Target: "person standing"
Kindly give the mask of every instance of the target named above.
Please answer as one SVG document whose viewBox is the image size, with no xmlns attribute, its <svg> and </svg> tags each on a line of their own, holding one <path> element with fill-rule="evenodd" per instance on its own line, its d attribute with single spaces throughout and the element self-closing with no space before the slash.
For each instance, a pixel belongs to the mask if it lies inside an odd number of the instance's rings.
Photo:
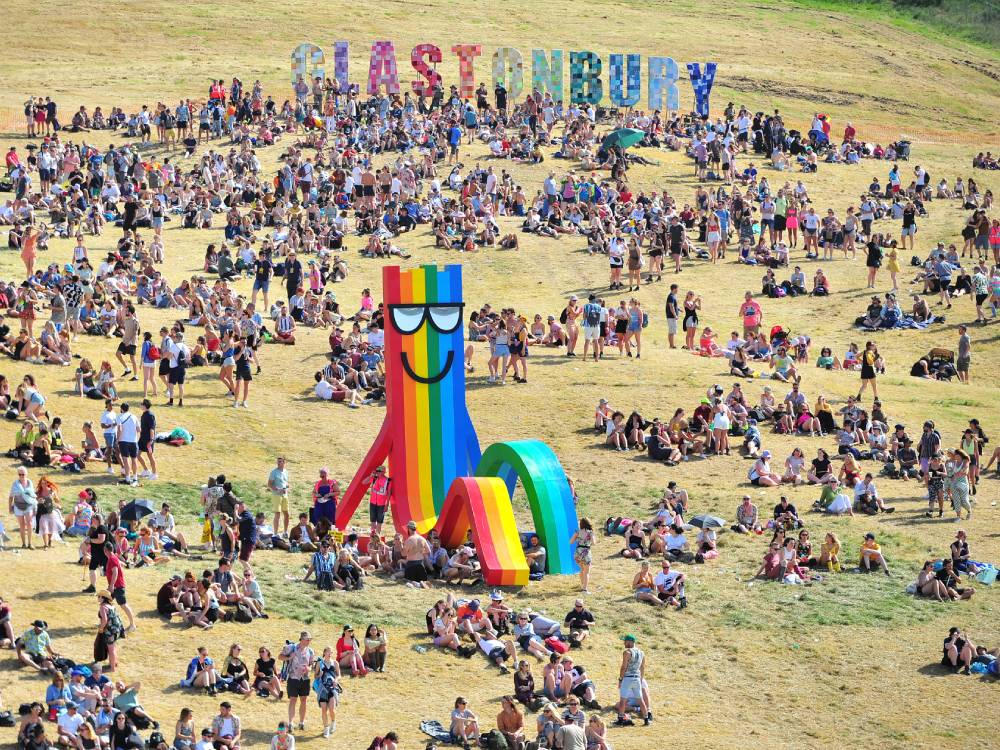
<svg viewBox="0 0 1000 750">
<path fill-rule="evenodd" d="M 876 380 L 876 369 L 878 366 L 879 354 L 873 341 L 868 341 L 861 356 L 861 385 L 856 399 L 860 401 L 865 390 L 870 384 L 873 394 L 873 398 L 877 400 L 878 396 Z"/>
<path fill-rule="evenodd" d="M 369 512 L 372 538 L 379 536 L 383 524 L 386 511 L 391 495 L 392 479 L 387 476 L 384 466 L 378 466 L 370 477 L 363 481 L 363 485 L 370 487 Z"/>
<path fill-rule="evenodd" d="M 298 288 L 302 285 L 303 279 L 303 266 L 297 258 L 296 253 L 293 249 L 288 255 L 284 264 L 285 282 L 287 297 L 290 307 L 292 298 L 296 295 Z"/>
<path fill-rule="evenodd" d="M 116 551 L 114 543 L 109 541 L 103 544 L 105 559 L 104 570 L 111 598 L 121 606 L 129 621 L 128 632 L 136 631 L 134 615 L 133 611 L 127 602 L 124 566 Z"/>
<path fill-rule="evenodd" d="M 117 348 L 116 357 L 124 368 L 123 377 L 131 375 L 130 381 L 138 381 L 138 369 L 136 361 L 136 354 L 140 329 L 135 309 L 131 303 L 127 303 L 122 328 L 123 337 Z M 129 357 L 129 364 L 125 363 L 124 355 Z"/>
<path fill-rule="evenodd" d="M 141 404 L 143 409 L 140 419 L 140 426 L 138 442 L 138 461 L 143 470 L 138 476 L 151 480 L 158 479 L 156 461 L 154 456 L 155 442 L 156 420 L 155 414 L 151 410 L 151 401 L 144 398 Z M 149 467 L 145 464 L 144 456 L 149 459 Z"/>
<path fill-rule="evenodd" d="M 129 404 L 122 402 L 117 422 L 117 441 L 123 469 L 125 474 L 123 483 L 131 485 L 138 485 L 138 471 L 137 466 L 139 431 L 140 426 L 138 418 L 130 410 Z"/>
<path fill-rule="evenodd" d="M 675 338 L 678 327 L 679 308 L 677 299 L 678 285 L 675 283 L 670 285 L 670 290 L 666 300 L 665 310 L 666 314 L 668 329 L 668 340 L 670 349 L 676 349 Z"/>
<path fill-rule="evenodd" d="M 290 728 L 294 725 L 295 709 L 298 701 L 299 730 L 305 730 L 305 718 L 307 707 L 307 701 L 310 689 L 310 673 L 316 658 L 315 653 L 311 647 L 312 637 L 310 631 L 301 631 L 298 643 L 288 645 L 279 653 L 279 659 L 286 664 L 287 669 L 286 688 L 289 699 L 288 706 L 288 724 Z"/>
<path fill-rule="evenodd" d="M 113 672 L 117 670 L 118 662 L 117 642 L 124 637 L 125 631 L 120 618 L 113 604 L 112 594 L 105 589 L 97 593 L 99 604 L 99 622 L 98 635 L 94 645 L 94 660 L 98 663 L 103 662 L 104 658 L 108 658 L 108 669 Z"/>
<path fill-rule="evenodd" d="M 174 329 L 164 343 L 169 362 L 167 390 L 168 401 L 166 406 L 174 406 L 174 391 L 177 391 L 179 408 L 183 406 L 184 386 L 186 375 L 186 369 L 190 361 L 190 350 L 184 342 L 184 332 Z"/>
<path fill-rule="evenodd" d="M 248 396 L 250 383 L 253 379 L 251 365 L 255 363 L 254 351 L 248 343 L 246 338 L 241 338 L 236 344 L 233 356 L 235 360 L 235 379 L 236 385 L 233 406 L 248 408 Z M 242 384 L 242 400 L 240 396 L 240 390 Z"/>
<path fill-rule="evenodd" d="M 83 593 L 96 593 L 96 571 L 105 567 L 107 560 L 105 550 L 105 545 L 110 539 L 109 529 L 104 524 L 102 515 L 96 512 L 91 519 L 91 524 L 87 536 L 90 548 L 90 560 L 88 565 L 89 573 L 89 586 L 83 590 Z"/>
<path fill-rule="evenodd" d="M 28 475 L 27 468 L 19 467 L 17 471 L 17 478 L 12 484 L 9 500 L 9 510 L 17 518 L 22 548 L 32 549 L 32 535 L 35 515 L 37 511 L 37 495 L 33 484 Z"/>
<path fill-rule="evenodd" d="M 739 315 L 742 319 L 743 323 L 744 339 L 749 341 L 752 337 L 756 337 L 759 331 L 763 318 L 763 312 L 761 306 L 753 298 L 752 292 L 747 291 L 743 302 L 740 307 Z"/>
<path fill-rule="evenodd" d="M 638 702 L 645 726 L 652 722 L 652 714 L 646 701 L 643 685 L 645 678 L 645 656 L 643 651 L 636 646 L 636 637 L 630 633 L 622 637 L 625 647 L 622 656 L 619 678 L 619 690 L 620 698 L 617 708 L 617 715 L 616 726 L 629 726 L 634 724 L 631 719 L 626 718 L 626 713 L 631 701 Z"/>
<path fill-rule="evenodd" d="M 238 525 L 240 550 L 239 559 L 245 571 L 251 571 L 251 559 L 258 540 L 258 532 L 255 519 L 243 500 L 238 500 L 235 506 L 236 521 Z"/>
<path fill-rule="evenodd" d="M 588 589 L 592 556 L 592 547 L 595 540 L 595 536 L 592 525 L 589 519 L 585 517 L 579 520 L 579 528 L 573 535 L 569 541 L 570 545 L 576 544 L 574 559 L 580 569 L 580 580 L 582 593 L 590 593 Z"/>
<path fill-rule="evenodd" d="M 273 525 L 273 532 L 276 536 L 280 534 L 287 537 L 289 526 L 289 507 L 288 500 L 289 476 L 286 467 L 286 458 L 278 456 L 277 465 L 269 474 L 267 486 L 272 495 Z M 283 528 L 278 524 L 283 517 Z"/>
<path fill-rule="evenodd" d="M 967 332 L 967 327 L 959 324 L 958 329 L 959 337 L 956 364 L 956 369 L 959 381 L 967 384 L 970 383 L 969 371 L 971 362 L 971 339 Z"/>
</svg>

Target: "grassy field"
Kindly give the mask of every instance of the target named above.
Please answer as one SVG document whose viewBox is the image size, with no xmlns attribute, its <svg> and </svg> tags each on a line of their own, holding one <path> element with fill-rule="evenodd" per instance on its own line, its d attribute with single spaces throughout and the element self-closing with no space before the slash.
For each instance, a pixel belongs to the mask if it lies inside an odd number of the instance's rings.
<svg viewBox="0 0 1000 750">
<path fill-rule="evenodd" d="M 961 143 L 917 141 L 913 159 L 937 178 L 969 177 L 973 132 L 993 132 L 1000 93 L 996 50 L 881 22 L 782 2 L 731 2 L 724 25 L 709 25 L 696 3 L 592 3 L 506 4 L 501 17 L 481 20 L 481 8 L 470 3 L 378 4 L 285 4 L 160 6 L 135 3 L 61 4 L 13 0 L 6 15 L 19 45 L 0 62 L 0 104 L 15 106 L 29 94 L 54 94 L 66 113 L 78 103 L 137 103 L 205 91 L 207 77 L 261 78 L 269 88 L 287 85 L 288 54 L 298 41 L 352 40 L 352 74 L 357 78 L 366 63 L 365 43 L 391 37 L 404 52 L 415 42 L 501 44 L 671 54 L 679 61 L 715 59 L 721 63 L 713 101 L 720 109 L 729 98 L 760 110 L 778 106 L 799 126 L 818 107 L 831 113 L 836 131 L 849 119 L 892 133 L 919 130 L 953 133 Z M 956 524 L 922 518 L 925 502 L 914 484 L 879 482 L 883 494 L 899 511 L 877 519 L 808 519 L 814 538 L 834 529 L 850 558 L 868 529 L 877 532 L 897 577 L 840 575 L 807 589 L 747 582 L 763 554 L 763 540 L 722 534 L 720 559 L 688 570 L 691 607 L 682 613 L 651 611 L 628 596 L 634 565 L 618 556 L 620 538 L 598 540 L 590 604 L 600 625 L 579 658 L 597 682 L 601 703 L 612 703 L 621 632 L 635 631 L 647 653 L 657 724 L 611 733 L 615 748 L 632 748 L 668 737 L 715 746 L 985 747 L 996 732 L 989 708 L 996 688 L 977 678 L 942 676 L 935 668 L 941 639 L 952 623 L 969 628 L 974 639 L 996 646 L 997 591 L 982 590 L 970 603 L 942 606 L 903 593 L 924 558 L 945 554 Z M 234 641 L 252 653 L 261 642 L 275 648 L 309 624 L 320 647 L 333 644 L 343 624 L 386 623 L 391 639 L 389 674 L 347 684 L 333 747 L 365 747 L 375 733 L 399 730 L 408 749 L 420 745 L 419 718 L 446 718 L 457 693 L 489 724 L 511 684 L 483 662 L 410 649 L 423 642 L 423 613 L 442 592 L 418 593 L 380 580 L 359 594 L 331 596 L 285 579 L 308 561 L 277 552 L 260 555 L 259 573 L 273 618 L 250 626 L 221 625 L 207 635 L 157 621 L 153 597 L 160 582 L 181 565 L 127 572 L 131 599 L 139 614 L 139 630 L 124 643 L 122 677 L 143 680 L 143 702 L 169 729 L 182 705 L 194 708 L 198 727 L 208 724 L 217 702 L 176 688 L 195 647 L 205 642 L 219 661 Z M 693 510 L 731 517 L 746 484 L 747 463 L 736 457 L 691 462 L 671 469 L 602 447 L 591 430 L 593 408 L 601 396 L 623 410 L 667 418 L 678 405 L 691 410 L 710 383 L 730 384 L 719 362 L 667 349 L 662 307 L 671 276 L 637 293 L 650 317 L 641 361 L 613 356 L 597 365 L 549 351 L 532 352 L 528 385 L 487 386 L 484 344 L 477 347 L 467 400 L 482 443 L 535 436 L 551 444 L 578 486 L 582 516 L 649 515 L 667 481 L 674 478 L 691 492 Z M 213 369 L 194 372 L 183 412 L 157 408 L 161 426 L 185 425 L 197 436 L 193 446 L 160 450 L 161 481 L 136 490 L 121 488 L 99 473 L 59 477 L 67 499 L 84 486 L 96 487 L 106 508 L 122 497 L 170 499 L 185 530 L 194 534 L 200 483 L 224 471 L 256 508 L 265 505 L 264 481 L 277 453 L 289 455 L 296 509 L 304 509 L 318 468 L 326 465 L 341 482 L 349 480 L 381 424 L 382 409 L 347 410 L 312 398 L 312 373 L 322 365 L 327 333 L 308 330 L 296 348 L 266 346 L 248 410 L 232 410 Z M 889 365 L 879 385 L 889 418 L 913 429 L 933 417 L 950 446 L 972 415 L 996 434 L 1000 357 L 996 324 L 971 330 L 975 355 L 971 386 L 913 380 L 909 364 L 933 346 L 955 347 L 957 323 L 974 319 L 971 301 L 962 297 L 940 327 L 874 335 Z M 513 306 L 527 314 L 558 314 L 568 295 L 606 290 L 607 261 L 588 255 L 579 240 L 524 239 L 521 250 L 461 256 L 434 249 L 427 232 L 404 237 L 415 263 L 463 262 L 467 305 Z M 50 551 L 6 552 L 0 594 L 14 603 L 17 629 L 39 616 L 50 622 L 58 649 L 81 660 L 88 653 L 97 621 L 94 599 L 78 593 L 84 584 L 72 545 Z M 766 324 L 782 324 L 840 352 L 869 337 L 851 328 L 868 303 L 863 260 L 825 262 L 834 296 L 763 301 Z M 758 290 L 761 272 L 730 262 L 717 267 L 692 262 L 677 282 L 705 296 L 703 321 L 729 336 L 744 289 Z M 18 364 L 4 371 L 13 381 L 32 371 L 75 445 L 82 420 L 99 417 L 95 402 L 72 397 L 71 369 Z M 889 165 L 869 162 L 859 167 L 824 165 L 805 181 L 818 209 L 846 210 L 876 174 L 884 180 Z M 674 153 L 646 151 L 660 166 L 632 169 L 633 186 L 692 200 L 696 186 L 688 160 Z M 179 230 L 174 222 L 164 233 L 171 281 L 200 272 L 206 243 L 220 241 L 221 232 Z M 997 506 L 1000 482 L 986 479 L 969 529 L 976 557 L 1000 559 Z M 574 578 L 551 577 L 511 596 L 561 619 L 579 588 Z M 965 215 L 954 203 L 934 202 L 920 225 L 916 253 L 923 254 L 938 240 L 957 241 Z M 349 239 L 350 277 L 333 288 L 345 309 L 353 309 L 364 286 L 380 289 L 381 262 L 357 257 L 358 238 Z M 806 368 L 803 387 L 811 401 L 822 392 L 838 408 L 858 387 L 857 375 Z M 265 743 L 285 707 L 255 698 L 234 702 L 255 747 Z M 41 696 L 45 682 L 18 670 L 3 652 L 3 697 L 8 706 Z M 561 173 L 573 165 L 551 160 L 541 167 L 506 165 L 527 190 L 539 189 L 549 166 Z M 765 437 L 780 462 L 797 443 L 810 455 L 830 440 Z M 112 341 L 84 338 L 75 350 L 94 361 L 112 357 Z M 57 239 L 39 261 L 68 261 L 71 244 Z M 307 750 L 324 747 L 315 717 L 299 740 Z M 142 308 L 141 325 L 154 331 L 174 317 Z M 0 275 L 22 271 L 16 254 L 0 254 Z M 807 487 L 787 491 L 801 509 L 817 496 Z M 87 245 L 103 251 L 118 237 L 113 229 Z M 1000 190 L 996 172 L 974 175 L 981 186 Z M 775 503 L 778 491 L 753 492 L 762 508 Z M 261 154 L 267 171 L 274 172 L 280 148 Z M 462 157 L 467 165 L 486 154 L 478 145 Z M 0 432 L 9 444 L 17 425 L 3 423 Z M 744 386 L 755 400 L 766 380 Z M 140 394 L 127 383 L 123 395 L 136 402 Z M 526 504 L 517 497 L 518 516 L 527 520 Z"/>
</svg>

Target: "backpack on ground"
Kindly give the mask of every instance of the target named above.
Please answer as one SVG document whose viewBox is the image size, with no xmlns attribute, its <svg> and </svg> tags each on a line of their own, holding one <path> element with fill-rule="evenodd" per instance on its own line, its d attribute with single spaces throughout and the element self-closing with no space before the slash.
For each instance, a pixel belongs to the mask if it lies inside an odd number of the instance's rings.
<svg viewBox="0 0 1000 750">
<path fill-rule="evenodd" d="M 494 728 L 480 738 L 480 747 L 486 750 L 509 750 L 509 745 L 505 736 L 499 730 Z"/>
</svg>

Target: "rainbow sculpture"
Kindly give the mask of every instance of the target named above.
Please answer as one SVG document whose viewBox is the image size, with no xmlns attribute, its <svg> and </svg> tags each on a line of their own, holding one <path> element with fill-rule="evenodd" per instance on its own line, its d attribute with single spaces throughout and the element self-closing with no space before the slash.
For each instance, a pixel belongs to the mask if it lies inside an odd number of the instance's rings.
<svg viewBox="0 0 1000 750">
<path fill-rule="evenodd" d="M 547 549 L 547 572 L 567 575 L 577 570 L 569 540 L 578 527 L 575 506 L 566 475 L 552 450 L 541 441 L 527 440 L 493 444 L 483 454 L 465 402 L 464 338 L 461 265 L 450 265 L 442 269 L 430 265 L 407 271 L 391 265 L 382 271 L 385 311 L 386 415 L 379 433 L 338 505 L 337 526 L 344 530 L 365 494 L 364 479 L 387 460 L 392 486 L 390 505 L 396 530 L 403 532 L 411 519 L 422 534 L 436 528 L 445 546 L 460 545 L 470 528 L 486 582 L 491 585 L 525 585 L 528 580 L 528 569 L 510 501 L 519 478 L 522 482 L 540 541 Z"/>
</svg>

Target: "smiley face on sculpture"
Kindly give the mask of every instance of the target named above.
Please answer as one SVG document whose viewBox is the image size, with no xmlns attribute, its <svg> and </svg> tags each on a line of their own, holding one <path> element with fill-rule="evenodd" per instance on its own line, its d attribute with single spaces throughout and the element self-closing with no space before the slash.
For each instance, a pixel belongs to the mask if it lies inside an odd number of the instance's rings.
<svg viewBox="0 0 1000 750">
<path fill-rule="evenodd" d="M 428 326 L 442 336 L 449 336 L 454 333 L 461 327 L 464 304 L 460 302 L 435 302 L 431 304 L 403 303 L 388 304 L 388 323 L 402 336 L 418 336 L 424 326 Z M 421 384 L 435 384 L 447 377 L 454 363 L 455 351 L 452 346 L 445 351 L 445 361 L 440 366 L 437 372 L 431 372 L 429 367 L 426 375 L 421 375 L 416 372 L 405 348 L 401 347 L 399 352 L 401 366 L 408 377 Z M 447 346 L 449 339 L 436 338 Z M 435 334 L 427 332 L 431 337 Z"/>
</svg>

